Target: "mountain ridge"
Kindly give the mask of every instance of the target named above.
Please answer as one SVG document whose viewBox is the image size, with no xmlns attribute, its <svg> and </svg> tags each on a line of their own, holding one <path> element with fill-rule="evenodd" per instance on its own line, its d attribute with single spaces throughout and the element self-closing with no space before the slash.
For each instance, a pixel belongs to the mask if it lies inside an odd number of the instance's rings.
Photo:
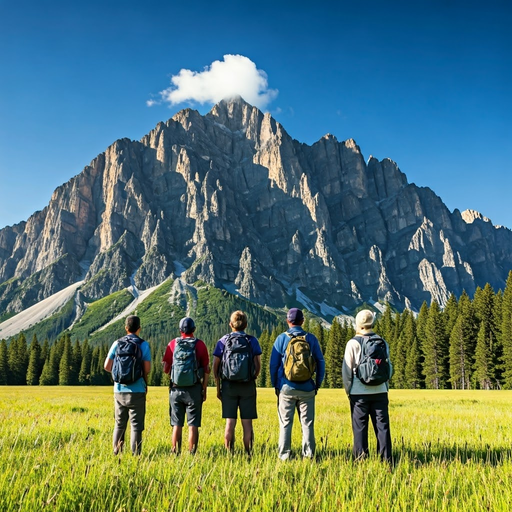
<svg viewBox="0 0 512 512">
<path fill-rule="evenodd" d="M 431 189 L 411 183 L 393 160 L 370 157 L 366 162 L 354 139 L 339 142 L 334 135 L 327 134 L 311 146 L 292 139 L 280 123 L 239 98 L 219 102 L 204 116 L 191 109 L 182 110 L 137 141 L 118 139 L 71 180 L 56 189 L 48 205 L 26 221 L 0 229 L 0 308 L 7 313 L 16 313 L 83 279 L 79 293 L 90 302 L 134 284 L 143 291 L 173 276 L 190 283 L 198 280 L 232 291 L 257 304 L 281 307 L 300 298 L 318 314 L 324 309 L 343 312 L 371 299 L 417 310 L 424 300 L 445 303 L 450 293 L 472 292 L 487 282 L 501 289 L 512 266 L 512 231 L 494 225 L 479 212 L 451 212 Z"/>
</svg>

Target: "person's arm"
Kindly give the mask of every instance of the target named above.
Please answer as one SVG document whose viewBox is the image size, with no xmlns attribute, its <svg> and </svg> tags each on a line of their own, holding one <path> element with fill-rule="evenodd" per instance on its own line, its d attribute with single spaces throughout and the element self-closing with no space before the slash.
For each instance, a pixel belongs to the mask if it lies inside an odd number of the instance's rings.
<svg viewBox="0 0 512 512">
<path fill-rule="evenodd" d="M 257 355 L 253 357 L 254 365 L 254 378 L 256 379 L 260 373 L 261 369 L 261 355 Z"/>
<path fill-rule="evenodd" d="M 344 387 L 348 396 L 352 387 L 353 377 L 353 371 L 355 367 L 355 356 L 354 343 L 359 343 L 353 339 L 347 343 L 344 356 L 342 368 L 342 375 Z"/>
<path fill-rule="evenodd" d="M 167 374 L 169 374 L 171 370 L 173 358 L 173 354 L 169 343 L 166 349 L 164 356 L 162 360 L 163 366 L 163 372 Z"/>
<path fill-rule="evenodd" d="M 115 345 L 117 345 L 116 341 L 111 347 L 107 356 L 104 362 L 104 368 L 107 372 L 111 372 L 113 364 L 115 349 Z"/>
<path fill-rule="evenodd" d="M 220 372 L 221 360 L 218 356 L 214 356 L 213 366 L 213 370 L 214 378 L 216 382 L 217 392 L 217 397 L 220 401 L 221 400 L 220 379 Z"/>
<path fill-rule="evenodd" d="M 321 348 L 317 338 L 313 335 L 309 335 L 313 337 L 312 344 L 312 354 L 315 360 L 316 364 L 316 372 L 315 385 L 317 391 L 321 386 L 325 376 L 325 360 L 321 350 Z"/>
<path fill-rule="evenodd" d="M 202 391 L 203 401 L 205 401 L 207 397 L 207 390 L 210 372 L 210 364 L 208 350 L 206 346 L 202 340 L 198 340 L 196 347 L 196 356 L 198 361 L 198 365 L 202 370 L 203 377 L 202 384 Z"/>
<path fill-rule="evenodd" d="M 147 385 L 148 380 L 148 376 L 151 370 L 151 361 L 143 361 L 143 378 L 146 384 L 146 394 L 148 390 L 148 383 Z"/>
<path fill-rule="evenodd" d="M 271 382 L 272 387 L 276 388 L 278 384 L 278 372 L 279 368 L 282 363 L 282 357 L 280 353 L 276 348 L 277 342 L 277 338 L 272 348 L 270 359 L 269 369 Z"/>
<path fill-rule="evenodd" d="M 111 372 L 113 364 L 113 359 L 111 359 L 108 355 L 104 363 L 104 368 L 107 372 Z"/>
</svg>

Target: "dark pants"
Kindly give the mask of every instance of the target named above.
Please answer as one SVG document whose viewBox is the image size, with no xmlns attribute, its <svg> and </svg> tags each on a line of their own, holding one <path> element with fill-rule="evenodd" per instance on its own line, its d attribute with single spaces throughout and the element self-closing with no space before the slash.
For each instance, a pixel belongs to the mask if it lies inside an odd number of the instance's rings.
<svg viewBox="0 0 512 512">
<path fill-rule="evenodd" d="M 383 460 L 390 462 L 392 461 L 392 447 L 389 421 L 388 402 L 388 393 L 380 393 L 378 394 L 351 395 L 350 400 L 353 435 L 354 440 L 353 449 L 353 454 L 356 459 L 362 458 L 368 455 L 368 419 L 371 418 L 372 423 L 377 439 L 377 450 Z"/>
</svg>

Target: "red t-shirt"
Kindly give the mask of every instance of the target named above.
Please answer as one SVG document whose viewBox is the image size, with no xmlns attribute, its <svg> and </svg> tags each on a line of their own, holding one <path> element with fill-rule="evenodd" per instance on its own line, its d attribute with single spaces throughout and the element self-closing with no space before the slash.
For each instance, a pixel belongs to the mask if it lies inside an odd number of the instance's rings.
<svg viewBox="0 0 512 512">
<path fill-rule="evenodd" d="M 210 373 L 209 360 L 209 355 L 208 350 L 205 344 L 202 340 L 198 339 L 197 340 L 195 347 L 197 363 L 199 369 L 203 369 L 205 373 Z M 173 360 L 173 354 L 177 340 L 177 337 L 169 342 L 164 355 L 162 362 L 167 365 L 170 370 Z M 184 339 L 188 338 L 190 339 L 194 339 L 194 336 L 187 336 L 185 335 L 181 337 Z"/>
</svg>

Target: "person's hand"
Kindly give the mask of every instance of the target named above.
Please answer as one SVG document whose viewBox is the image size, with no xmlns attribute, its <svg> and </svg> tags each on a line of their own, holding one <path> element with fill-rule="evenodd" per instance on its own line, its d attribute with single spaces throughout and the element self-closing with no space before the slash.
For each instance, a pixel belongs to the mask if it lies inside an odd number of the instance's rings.
<svg viewBox="0 0 512 512">
<path fill-rule="evenodd" d="M 275 391 L 275 393 L 277 397 L 279 397 L 280 391 L 276 386 Z"/>
<path fill-rule="evenodd" d="M 202 393 L 202 398 L 203 402 L 206 401 L 207 395 L 207 389 L 205 388 L 203 388 Z"/>
</svg>

